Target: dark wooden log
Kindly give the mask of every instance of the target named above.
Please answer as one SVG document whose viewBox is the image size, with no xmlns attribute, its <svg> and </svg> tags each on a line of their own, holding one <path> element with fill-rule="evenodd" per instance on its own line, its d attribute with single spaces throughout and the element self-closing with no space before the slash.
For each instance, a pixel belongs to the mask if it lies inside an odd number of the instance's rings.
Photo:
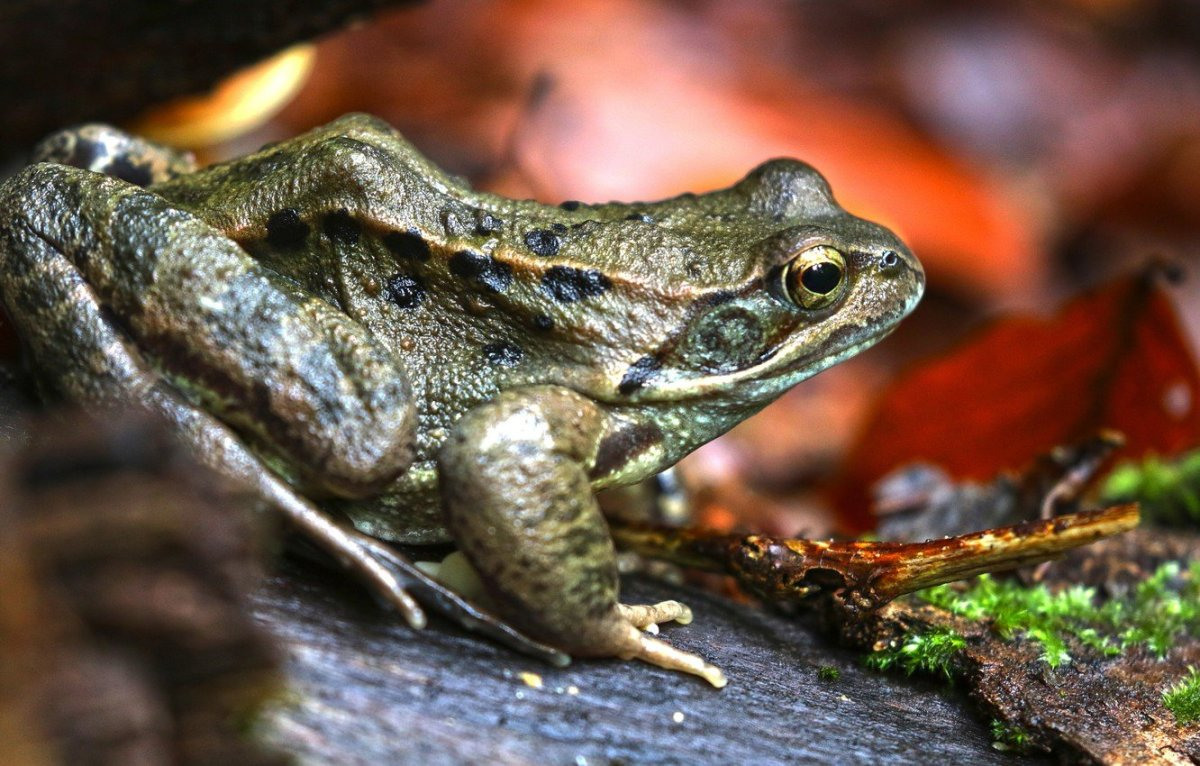
<svg viewBox="0 0 1200 766">
<path fill-rule="evenodd" d="M 567 669 L 552 668 L 469 635 L 438 621 L 419 634 L 404 626 L 395 615 L 384 613 L 353 584 L 332 581 L 329 574 L 292 565 L 262 588 L 256 598 L 258 618 L 281 639 L 286 650 L 290 695 L 267 716 L 268 738 L 285 750 L 317 762 L 455 764 L 488 762 L 543 764 L 683 763 L 1004 763 L 1012 759 L 993 750 L 988 731 L 971 713 L 963 695 L 945 684 L 886 676 L 861 667 L 861 653 L 833 646 L 804 621 L 768 613 L 694 588 L 671 586 L 638 577 L 626 580 L 626 600 L 651 601 L 679 597 L 694 607 L 696 622 L 664 630 L 667 640 L 700 653 L 726 670 L 730 684 L 720 692 L 693 678 L 631 661 L 577 661 Z M 825 666 L 839 669 L 839 680 L 821 681 L 817 672 Z"/>
<path fill-rule="evenodd" d="M 249 615 L 247 593 L 262 577 L 251 498 L 188 460 L 157 421 L 135 416 L 97 420 L 76 416 L 32 421 L 18 452 L 7 442 L 0 451 L 0 763 L 27 766 L 128 763 L 191 766 L 218 763 L 277 766 L 287 760 L 246 737 L 244 725 L 263 699 L 279 690 L 275 645 Z"/>
</svg>

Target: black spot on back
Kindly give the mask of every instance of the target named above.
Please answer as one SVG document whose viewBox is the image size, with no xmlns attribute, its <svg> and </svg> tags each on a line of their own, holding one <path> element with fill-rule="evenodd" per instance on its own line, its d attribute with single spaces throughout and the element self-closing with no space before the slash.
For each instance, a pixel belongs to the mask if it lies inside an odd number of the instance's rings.
<svg viewBox="0 0 1200 766">
<path fill-rule="evenodd" d="M 350 244 L 358 243 L 360 228 L 358 223 L 346 209 L 340 209 L 325 216 L 323 223 L 323 228 L 326 235 L 332 240 Z"/>
<path fill-rule="evenodd" d="M 422 262 L 427 261 L 430 257 L 431 253 L 429 244 L 415 231 L 392 231 L 383 236 L 383 242 L 390 252 L 402 258 Z"/>
<path fill-rule="evenodd" d="M 553 232 L 547 229 L 538 229 L 527 232 L 524 237 L 524 241 L 527 247 L 536 255 L 544 257 L 552 257 L 558 253 L 560 245 L 558 236 Z"/>
<path fill-rule="evenodd" d="M 611 288 L 611 281 L 601 272 L 594 269 L 581 269 L 564 266 L 554 266 L 547 270 L 541 281 L 542 289 L 555 300 L 568 303 L 599 295 Z"/>
<path fill-rule="evenodd" d="M 272 214 L 267 221 L 267 242 L 273 246 L 283 248 L 298 246 L 305 241 L 309 233 L 309 227 L 301 218 L 297 210 L 292 208 L 285 208 Z"/>
<path fill-rule="evenodd" d="M 561 223 L 554 223 L 551 227 L 552 231 L 557 234 L 564 234 L 568 232 L 568 228 L 565 224 Z"/>
<path fill-rule="evenodd" d="M 405 309 L 416 308 L 425 298 L 425 289 L 420 279 L 400 272 L 387 279 L 385 293 L 389 300 L 399 307 Z"/>
<path fill-rule="evenodd" d="M 484 355 L 488 362 L 495 365 L 505 367 L 513 367 L 520 363 L 523 357 L 523 350 L 518 346 L 508 342 L 501 341 L 488 344 L 483 349 Z"/>
<path fill-rule="evenodd" d="M 552 331 L 555 325 L 554 321 L 551 317 L 545 314 L 538 314 L 533 319 L 533 326 L 540 331 Z"/>
<path fill-rule="evenodd" d="M 661 371 L 661 360 L 651 355 L 647 355 L 637 360 L 629 367 L 618 385 L 619 394 L 627 395 L 641 388 Z"/>
<path fill-rule="evenodd" d="M 582 202 L 575 200 L 568 200 L 560 203 L 559 207 L 564 210 L 569 211 L 574 211 L 581 207 Z"/>
<path fill-rule="evenodd" d="M 459 251 L 452 256 L 449 263 L 450 273 L 490 292 L 499 293 L 507 289 L 512 283 L 512 270 L 510 266 L 486 255 L 469 251 Z"/>
</svg>

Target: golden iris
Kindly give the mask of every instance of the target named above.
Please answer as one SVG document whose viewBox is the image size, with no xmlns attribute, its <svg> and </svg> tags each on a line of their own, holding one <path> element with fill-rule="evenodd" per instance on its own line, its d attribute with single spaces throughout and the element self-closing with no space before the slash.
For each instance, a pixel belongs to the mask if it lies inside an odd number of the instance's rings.
<svg viewBox="0 0 1200 766">
<path fill-rule="evenodd" d="M 817 245 L 803 251 L 794 257 L 784 268 L 782 276 L 784 289 L 790 300 L 800 307 L 811 310 L 821 309 L 834 303 L 843 293 L 846 282 L 846 265 L 843 255 L 836 249 L 827 245 Z"/>
</svg>

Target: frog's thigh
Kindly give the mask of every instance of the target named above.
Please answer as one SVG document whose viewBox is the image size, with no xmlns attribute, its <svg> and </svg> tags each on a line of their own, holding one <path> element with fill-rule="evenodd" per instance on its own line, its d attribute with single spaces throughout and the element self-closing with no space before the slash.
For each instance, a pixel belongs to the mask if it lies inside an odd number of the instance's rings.
<svg viewBox="0 0 1200 766">
<path fill-rule="evenodd" d="M 691 617 L 684 607 L 669 603 L 659 608 L 623 608 L 617 603 L 618 579 L 614 546 L 591 489 L 588 473 L 606 417 L 593 403 L 571 391 L 555 387 L 532 387 L 507 391 L 461 418 L 440 452 L 441 483 L 447 527 L 480 576 L 505 618 L 526 632 L 577 656 L 637 657 L 659 665 L 700 675 L 717 685 L 725 684 L 720 671 L 697 657 L 643 634 L 634 624 L 648 624 L 650 617 Z"/>
<path fill-rule="evenodd" d="M 18 216 L 0 224 L 0 296 L 45 380 L 56 394 L 78 404 L 86 404 L 91 408 L 144 406 L 164 417 L 200 460 L 225 475 L 243 481 L 317 543 L 363 579 L 416 626 L 424 625 L 424 614 L 403 587 L 405 562 L 391 553 L 381 558 L 355 532 L 342 530 L 261 464 L 234 433 L 204 412 L 186 402 L 160 379 L 107 316 L 77 268 L 27 221 Z M 454 594 L 447 594 L 433 603 L 456 606 Z M 450 610 L 447 615 L 462 620 L 462 609 Z M 0 210 L 6 189 L 0 185 Z"/>
<path fill-rule="evenodd" d="M 130 348 L 104 315 L 80 272 L 23 218 L 10 216 L 0 223 L 0 299 L 37 369 L 38 376 L 53 394 L 73 403 L 97 406 L 120 406 L 139 403 L 144 395 L 155 386 L 157 379 L 134 349 Z M 0 211 L 8 199 L 0 192 Z"/>
<path fill-rule="evenodd" d="M 348 496 L 366 495 L 387 485 L 411 459 L 413 416 L 407 379 L 395 357 L 358 324 L 323 301 L 291 285 L 253 260 L 234 242 L 195 217 L 130 184 L 73 168 L 41 163 L 21 171 L 0 189 L 0 210 L 8 211 L 5 261 L 18 273 L 37 270 L 28 260 L 47 247 L 61 257 L 53 268 L 74 267 L 102 306 L 113 314 L 136 346 L 191 397 L 228 424 L 282 458 L 309 487 Z M 48 347 L 38 361 L 42 364 L 63 351 Z M 35 273 L 28 289 L 41 290 Z"/>
</svg>

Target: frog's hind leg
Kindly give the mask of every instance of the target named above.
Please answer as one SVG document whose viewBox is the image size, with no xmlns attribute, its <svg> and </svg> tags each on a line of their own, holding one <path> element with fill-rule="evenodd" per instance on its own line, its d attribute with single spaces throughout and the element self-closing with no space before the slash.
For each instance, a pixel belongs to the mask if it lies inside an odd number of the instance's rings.
<svg viewBox="0 0 1200 766">
<path fill-rule="evenodd" d="M 230 427 L 183 398 L 143 356 L 114 318 L 78 264 L 87 260 L 101 246 L 102 232 L 74 214 L 85 207 L 89 185 L 131 187 L 93 173 L 46 164 L 24 171 L 0 186 L 0 211 L 10 211 L 0 223 L 0 299 L 52 394 L 88 408 L 145 407 L 163 416 L 200 461 L 243 483 L 398 611 L 415 627 L 423 626 L 427 618 L 412 594 L 447 617 L 516 648 L 554 662 L 566 659 L 561 653 L 525 637 L 426 576 L 409 561 L 377 540 L 340 526 L 267 468 Z M 147 231 L 147 242 L 161 242 L 165 232 Z"/>
<path fill-rule="evenodd" d="M 32 152 L 31 163 L 50 162 L 97 172 L 143 187 L 162 182 L 194 171 L 196 167 L 193 155 L 127 133 L 109 125 L 96 123 L 78 126 L 58 131 L 39 142 Z"/>
<path fill-rule="evenodd" d="M 502 615 L 526 633 L 577 656 L 633 658 L 701 676 L 718 688 L 726 683 L 721 671 L 698 657 L 652 637 L 637 629 L 665 619 L 688 620 L 691 611 L 678 603 L 627 607 L 619 604 L 616 553 L 608 530 L 587 478 L 608 418 L 593 402 L 567 389 L 546 386 L 506 391 L 462 417 L 443 446 L 440 459 L 443 506 L 449 530 L 478 573 Z"/>
<path fill-rule="evenodd" d="M 191 401 L 212 413 L 292 475 L 308 496 L 366 497 L 389 485 L 410 464 L 415 430 L 410 388 L 399 360 L 364 328 L 332 306 L 269 271 L 218 230 L 154 194 L 118 180 L 65 166 L 41 164 L 24 169 L 5 184 L 0 210 L 11 210 L 9 249 L 48 247 L 59 254 L 50 268 L 70 268 L 146 360 Z M 37 361 L 42 368 L 57 362 L 68 334 L 51 342 Z M 47 291 L 32 273 L 28 290 L 9 299 L 36 301 Z M 25 336 L 46 335 L 32 324 Z"/>
</svg>

